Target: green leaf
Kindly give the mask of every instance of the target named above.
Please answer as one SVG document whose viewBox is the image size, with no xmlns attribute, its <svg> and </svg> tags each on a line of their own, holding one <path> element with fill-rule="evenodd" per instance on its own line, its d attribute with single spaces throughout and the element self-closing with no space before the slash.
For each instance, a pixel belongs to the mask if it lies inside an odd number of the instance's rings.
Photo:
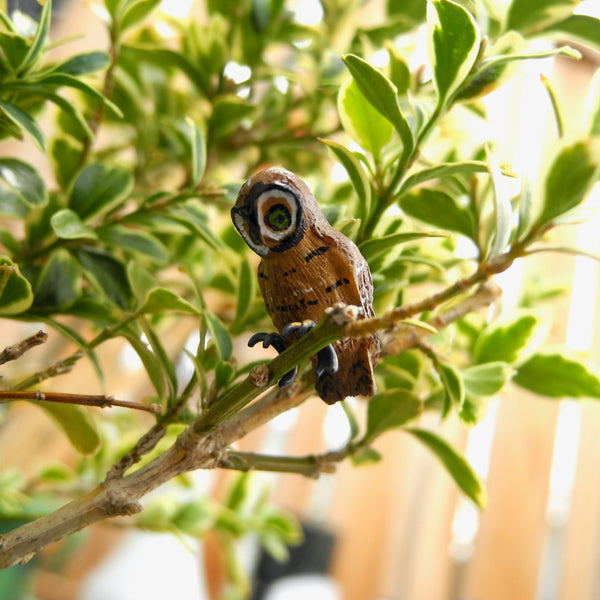
<svg viewBox="0 0 600 600">
<path fill-rule="evenodd" d="M 2 51 L 0 61 L 6 65 L 8 71 L 16 72 L 27 54 L 30 46 L 27 39 L 17 34 L 13 31 L 0 31 L 0 48 Z"/>
<path fill-rule="evenodd" d="M 600 399 L 600 376 L 592 371 L 583 363 L 558 353 L 546 353 L 534 355 L 518 368 L 518 372 L 512 379 L 520 386 L 536 394 L 553 398 L 583 398 L 587 397 Z"/>
<path fill-rule="evenodd" d="M 66 249 L 58 249 L 53 253 L 40 272 L 35 290 L 35 297 L 34 306 L 43 308 L 64 309 L 73 304 L 81 294 L 80 269 L 71 254 Z"/>
<path fill-rule="evenodd" d="M 513 363 L 519 360 L 532 340 L 538 328 L 539 320 L 535 315 L 525 314 L 507 323 L 497 323 L 489 326 L 479 335 L 474 348 L 474 361 L 480 364 L 501 361 L 507 363 Z"/>
<path fill-rule="evenodd" d="M 131 305 L 132 297 L 132 291 L 129 283 L 124 265 L 106 252 L 92 247 L 87 247 L 83 248 L 78 248 L 73 250 L 74 254 L 84 270 L 85 276 L 99 288 L 105 295 L 108 298 L 122 308 L 126 308 Z"/>
<path fill-rule="evenodd" d="M 420 233 L 414 232 L 400 232 L 370 239 L 360 244 L 359 248 L 368 263 L 381 255 L 386 253 L 392 248 L 398 245 L 429 237 L 448 237 L 447 232 L 424 232 Z"/>
<path fill-rule="evenodd" d="M 17 106 L 7 102 L 0 101 L 0 108 L 6 116 L 9 119 L 23 131 L 29 135 L 40 150 L 45 151 L 45 142 L 43 134 L 37 122 L 27 113 Z"/>
<path fill-rule="evenodd" d="M 191 130 L 191 149 L 192 159 L 191 163 L 192 169 L 190 185 L 190 189 L 194 189 L 201 180 L 205 172 L 207 155 L 206 141 L 206 137 L 203 131 L 201 131 L 196 122 L 190 119 L 186 119 Z"/>
<path fill-rule="evenodd" d="M 550 28 L 551 31 L 557 31 L 567 35 L 569 38 L 573 37 L 579 39 L 585 43 L 593 46 L 597 49 L 600 49 L 600 36 L 598 32 L 600 29 L 600 19 L 591 16 L 575 14 L 568 17 L 565 20 L 553 23 Z"/>
<path fill-rule="evenodd" d="M 148 376 L 152 384 L 156 391 L 157 396 L 162 400 L 167 397 L 164 373 L 160 360 L 151 350 L 147 342 L 141 339 L 135 332 L 129 331 L 124 331 L 123 335 L 129 342 L 141 361 Z"/>
<path fill-rule="evenodd" d="M 321 140 L 326 144 L 345 169 L 348 175 L 359 200 L 359 212 L 358 217 L 364 219 L 369 213 L 369 209 L 371 201 L 371 190 L 368 177 L 361 163 L 356 156 L 356 155 L 344 146 L 335 142 L 328 140 Z"/>
<path fill-rule="evenodd" d="M 444 409 L 442 413 L 443 418 L 447 415 L 452 407 L 460 409 L 465 397 L 465 389 L 461 374 L 455 367 L 437 360 L 433 360 L 433 365 L 439 376 L 445 393 Z"/>
<path fill-rule="evenodd" d="M 360 446 L 357 450 L 350 455 L 351 460 L 353 465 L 360 466 L 371 465 L 381 461 L 383 457 L 378 451 L 370 447 L 366 446 Z"/>
<path fill-rule="evenodd" d="M 74 124 L 78 125 L 78 131 L 73 133 L 79 137 L 81 132 L 86 138 L 90 139 L 94 138 L 94 134 L 85 118 L 82 114 L 76 107 L 72 101 L 68 100 L 44 87 L 40 86 L 34 87 L 28 85 L 24 91 L 36 94 L 47 99 L 60 108 L 64 115 L 68 116 Z"/>
<path fill-rule="evenodd" d="M 399 15 L 405 18 L 416 25 L 425 19 L 427 0 L 387 0 L 386 5 L 387 15 Z"/>
<path fill-rule="evenodd" d="M 530 180 L 523 176 L 520 193 L 518 200 L 518 215 L 517 238 L 519 241 L 530 232 L 533 222 L 534 214 L 533 186 Z"/>
<path fill-rule="evenodd" d="M 18 71 L 23 72 L 33 65 L 41 56 L 50 28 L 52 8 L 52 0 L 47 0 L 43 6 L 37 28 L 28 51 L 26 55 L 17 69 Z"/>
<path fill-rule="evenodd" d="M 18 265 L 14 264 L 9 258 L 0 256 L 0 316 L 7 316 L 19 314 L 28 310 L 33 301 L 33 294 L 31 285 L 27 279 L 21 275 Z"/>
<path fill-rule="evenodd" d="M 74 176 L 81 165 L 83 147 L 80 142 L 69 136 L 55 137 L 51 142 L 50 151 L 50 156 L 55 176 L 62 189 L 66 190 L 69 186 Z"/>
<path fill-rule="evenodd" d="M 232 511 L 236 512 L 241 510 L 247 499 L 249 494 L 250 476 L 248 472 L 243 472 L 236 477 L 234 482 L 228 490 L 224 503 L 225 506 Z"/>
<path fill-rule="evenodd" d="M 76 212 L 84 221 L 96 216 L 109 212 L 119 206 L 129 195 L 133 188 L 133 178 L 130 172 L 116 167 L 109 167 L 100 163 L 96 163 L 85 168 L 76 179 L 69 201 L 69 207 Z"/>
<path fill-rule="evenodd" d="M 412 174 L 404 180 L 398 192 L 398 196 L 402 196 L 412 188 L 422 183 L 435 179 L 447 177 L 453 177 L 457 175 L 469 175 L 479 172 L 487 172 L 488 168 L 487 163 L 480 161 L 464 161 L 453 163 L 442 163 L 435 166 L 423 169 Z"/>
<path fill-rule="evenodd" d="M 0 244 L 4 246 L 12 255 L 19 255 L 21 251 L 21 246 L 19 241 L 7 230 L 0 227 Z"/>
<path fill-rule="evenodd" d="M 131 252 L 140 258 L 147 259 L 157 264 L 162 265 L 167 264 L 169 260 L 169 251 L 165 245 L 157 238 L 149 232 L 142 229 L 134 229 L 119 225 L 112 225 L 98 230 L 99 237 L 106 243 Z"/>
<path fill-rule="evenodd" d="M 414 141 L 412 131 L 408 122 L 401 112 L 398 104 L 396 88 L 382 73 L 365 61 L 357 56 L 348 53 L 343 59 L 354 80 L 363 95 L 374 108 L 392 124 L 400 136 L 404 147 L 404 157 L 408 156 L 414 145 Z"/>
<path fill-rule="evenodd" d="M 51 218 L 51 226 L 56 236 L 63 239 L 97 239 L 97 235 L 95 231 L 85 226 L 75 211 L 68 209 L 62 209 L 55 213 Z"/>
<path fill-rule="evenodd" d="M 86 455 L 95 453 L 99 448 L 101 443 L 101 439 L 91 415 L 91 411 L 85 409 L 80 406 L 39 401 L 35 401 L 34 403 L 39 406 L 54 419 L 67 436 L 72 446 L 79 452 Z"/>
<path fill-rule="evenodd" d="M 236 310 L 235 318 L 232 327 L 232 331 L 237 332 L 241 331 L 252 306 L 255 295 L 256 284 L 255 283 L 256 279 L 252 267 L 247 259 L 243 259 L 240 264 Z"/>
<path fill-rule="evenodd" d="M 145 317 L 140 317 L 139 322 L 150 345 L 152 352 L 157 359 L 158 364 L 164 375 L 167 384 L 168 392 L 168 396 L 158 396 L 161 401 L 166 398 L 173 399 L 176 394 L 178 386 L 177 378 L 174 365 L 167 354 L 161 341 L 154 328 L 150 326 Z"/>
<path fill-rule="evenodd" d="M 400 427 L 421 414 L 422 410 L 422 403 L 418 397 L 404 389 L 393 389 L 378 394 L 371 399 L 368 404 L 367 421 L 367 429 L 363 443 L 366 445 L 371 441 L 386 431 Z"/>
<path fill-rule="evenodd" d="M 427 11 L 428 48 L 430 64 L 433 68 L 434 80 L 438 96 L 438 107 L 443 106 L 449 101 L 469 74 L 477 59 L 480 43 L 480 32 L 472 16 L 463 7 L 448 0 L 433 0 L 428 2 Z"/>
<path fill-rule="evenodd" d="M 549 169 L 544 183 L 543 204 L 540 214 L 536 222 L 537 227 L 542 227 L 582 203 L 587 196 L 592 186 L 596 182 L 600 168 L 600 141 L 594 138 L 588 138 L 564 147 L 557 153 Z"/>
<path fill-rule="evenodd" d="M 138 24 L 150 15 L 152 11 L 160 5 L 161 0 L 138 0 L 137 2 L 129 3 L 129 5 L 125 11 L 120 21 L 120 25 L 121 31 L 123 31 Z"/>
<path fill-rule="evenodd" d="M 580 0 L 512 0 L 508 9 L 506 17 L 506 29 L 514 29 L 526 34 L 530 35 L 536 32 L 542 31 L 551 25 L 570 16 L 575 6 L 579 4 Z"/>
<path fill-rule="evenodd" d="M 197 315 L 200 311 L 187 301 L 170 290 L 163 288 L 154 288 L 148 294 L 144 302 L 137 312 L 143 314 L 169 312 L 176 312 Z"/>
<path fill-rule="evenodd" d="M 341 122 L 347 134 L 366 151 L 372 154 L 377 161 L 382 149 L 390 140 L 393 133 L 393 127 L 367 100 L 353 79 L 340 87 L 337 103 Z"/>
<path fill-rule="evenodd" d="M 413 428 L 404 429 L 416 438 L 422 443 L 439 459 L 458 486 L 460 490 L 480 508 L 484 508 L 486 503 L 486 496 L 483 484 L 479 477 L 465 459 L 462 455 L 461 455 L 444 440 L 432 432 L 421 429 Z"/>
<path fill-rule="evenodd" d="M 587 110 L 586 110 L 583 122 L 584 124 L 584 131 L 588 132 L 591 136 L 600 136 L 600 70 L 597 70 L 593 77 L 588 89 L 588 92 L 585 104 Z M 600 29 L 600 21 L 598 21 L 598 26 Z"/>
<path fill-rule="evenodd" d="M 200 238 L 206 245 L 214 250 L 222 251 L 223 245 L 210 229 L 206 215 L 202 211 L 192 204 L 188 203 L 174 207 L 169 209 L 168 214 L 169 218 L 185 227 Z"/>
<path fill-rule="evenodd" d="M 36 170 L 28 164 L 17 159 L 9 158 L 0 158 L 0 213 L 9 216 L 22 217 L 26 216 L 32 207 L 41 207 L 48 201 L 47 191 L 43 180 Z"/>
<path fill-rule="evenodd" d="M 499 392 L 508 380 L 512 377 L 514 370 L 511 366 L 504 362 L 490 362 L 466 368 L 461 371 L 462 378 L 465 390 L 468 395 L 479 396 L 490 396 Z"/>
<path fill-rule="evenodd" d="M 206 311 L 204 314 L 207 326 L 215 343 L 221 359 L 228 361 L 230 360 L 233 352 L 233 342 L 227 330 L 219 318 L 211 312 Z"/>
<path fill-rule="evenodd" d="M 474 220 L 469 210 L 458 206 L 454 199 L 444 192 L 434 189 L 423 188 L 401 198 L 399 205 L 407 215 L 424 222 L 445 229 L 457 232 L 471 238 L 474 236 Z"/>
<path fill-rule="evenodd" d="M 92 73 L 106 68 L 110 61 L 110 57 L 106 52 L 98 51 L 92 51 L 73 56 L 62 63 L 53 71 L 56 73 L 61 73 L 69 75 L 76 76 Z"/>
<path fill-rule="evenodd" d="M 485 149 L 489 172 L 492 183 L 492 193 L 493 197 L 495 221 L 494 236 L 492 246 L 490 250 L 490 257 L 503 253 L 506 249 L 510 241 L 512 229 L 511 221 L 512 213 L 512 209 L 509 191 L 505 184 L 499 165 L 491 153 L 486 144 Z"/>
<path fill-rule="evenodd" d="M 100 92 L 91 86 L 74 76 L 63 73 L 52 72 L 38 81 L 39 84 L 51 86 L 55 85 L 69 87 L 76 89 L 105 104 L 117 117 L 124 117 L 120 109 Z"/>
</svg>

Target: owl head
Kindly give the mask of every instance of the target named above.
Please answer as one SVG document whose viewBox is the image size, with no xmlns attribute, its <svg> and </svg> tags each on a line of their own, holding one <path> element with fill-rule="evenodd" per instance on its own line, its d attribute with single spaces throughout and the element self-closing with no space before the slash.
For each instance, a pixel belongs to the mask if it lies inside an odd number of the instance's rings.
<svg viewBox="0 0 600 600">
<path fill-rule="evenodd" d="M 281 253 L 298 244 L 304 235 L 307 224 L 313 221 L 315 211 L 320 212 L 317 203 L 307 185 L 293 173 L 279 168 L 270 168 L 254 174 L 241 188 L 236 202 L 231 212 L 234 225 L 251 249 L 261 256 L 265 256 L 272 252 Z"/>
</svg>

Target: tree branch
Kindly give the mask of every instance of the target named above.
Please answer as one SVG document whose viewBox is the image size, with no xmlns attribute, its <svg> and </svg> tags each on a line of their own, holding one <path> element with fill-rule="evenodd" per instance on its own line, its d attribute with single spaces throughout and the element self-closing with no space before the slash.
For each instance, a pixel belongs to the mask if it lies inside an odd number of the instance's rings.
<svg viewBox="0 0 600 600">
<path fill-rule="evenodd" d="M 6 347 L 0 354 L 0 365 L 10 361 L 16 360 L 32 348 L 38 345 L 45 343 L 48 338 L 48 334 L 41 330 L 16 344 Z"/>
<path fill-rule="evenodd" d="M 31 400 L 67 404 L 73 404 L 87 406 L 94 406 L 102 408 L 118 406 L 135 410 L 140 410 L 157 414 L 160 410 L 159 404 L 145 404 L 137 402 L 116 399 L 112 396 L 83 394 L 76 394 L 57 392 L 27 391 L 8 391 L 0 391 L 0 404 L 10 401 L 23 400 Z"/>
<path fill-rule="evenodd" d="M 309 378 L 313 376 L 308 373 L 288 389 L 275 388 L 263 394 L 267 387 L 271 386 L 295 364 L 309 357 L 325 345 L 353 331 L 353 324 L 366 321 L 379 327 L 391 329 L 391 339 L 384 344 L 384 353 L 401 351 L 417 344 L 430 331 L 405 325 L 397 326 L 397 314 L 404 318 L 418 306 L 431 308 L 465 290 L 462 283 L 413 305 L 408 311 L 397 310 L 389 317 L 351 321 L 349 311 L 342 308 L 333 309 L 315 328 L 268 364 L 269 376 L 262 387 L 256 387 L 249 376 L 231 389 L 197 417 L 195 421 L 182 432 L 170 448 L 138 470 L 120 477 L 124 469 L 106 480 L 86 495 L 71 502 L 56 511 L 0 536 L 0 569 L 27 561 L 35 553 L 47 545 L 94 523 L 110 517 L 135 514 L 141 510 L 138 501 L 147 493 L 180 474 L 200 468 L 213 468 L 230 465 L 237 460 L 236 468 L 264 468 L 299 472 L 315 478 L 321 472 L 331 470 L 332 463 L 343 459 L 347 454 L 347 448 L 318 456 L 294 458 L 253 456 L 229 452 L 227 447 L 250 431 L 309 398 Z M 430 320 L 430 324 L 438 329 L 493 301 L 499 294 L 498 288 L 488 283 L 479 287 L 476 292 L 446 312 Z M 492 271 L 478 271 L 479 275 L 463 280 L 476 284 Z M 359 328 L 353 335 L 369 335 Z M 261 394 L 256 402 L 249 404 Z"/>
</svg>

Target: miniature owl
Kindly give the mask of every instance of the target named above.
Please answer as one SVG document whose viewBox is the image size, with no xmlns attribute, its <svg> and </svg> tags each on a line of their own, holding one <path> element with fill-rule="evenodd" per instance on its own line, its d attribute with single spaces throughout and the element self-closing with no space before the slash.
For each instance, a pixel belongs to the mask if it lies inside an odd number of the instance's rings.
<svg viewBox="0 0 600 600">
<path fill-rule="evenodd" d="M 243 185 L 231 213 L 234 225 L 250 248 L 261 256 L 258 272 L 259 285 L 267 311 L 280 334 L 289 331 L 289 324 L 319 320 L 327 308 L 340 302 L 361 307 L 364 317 L 372 316 L 373 284 L 368 264 L 354 243 L 327 222 L 308 186 L 294 174 L 281 168 L 269 168 L 254 175 Z M 319 395 L 326 403 L 332 404 L 349 396 L 372 396 L 375 392 L 373 368 L 379 349 L 377 336 L 358 339 L 344 339 L 333 344 L 334 360 L 330 368 L 315 368 L 315 387 Z M 280 352 L 287 343 L 285 335 L 278 344 L 272 343 Z M 267 334 L 257 334 L 262 341 Z"/>
</svg>

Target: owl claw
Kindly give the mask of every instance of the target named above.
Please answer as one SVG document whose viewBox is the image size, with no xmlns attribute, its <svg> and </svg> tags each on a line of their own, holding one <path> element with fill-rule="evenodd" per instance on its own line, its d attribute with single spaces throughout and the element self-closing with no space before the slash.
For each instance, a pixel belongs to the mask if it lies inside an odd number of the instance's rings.
<svg viewBox="0 0 600 600">
<path fill-rule="evenodd" d="M 253 335 L 248 342 L 248 346 L 252 347 L 261 341 L 264 348 L 271 346 L 280 354 L 286 349 L 287 345 L 284 337 L 277 333 L 269 333 L 261 332 Z M 295 367 L 285 374 L 279 381 L 279 387 L 288 387 L 295 379 L 297 371 L 297 367 Z"/>
<path fill-rule="evenodd" d="M 248 346 L 251 347 L 255 346 L 257 343 L 262 342 L 263 348 L 267 348 L 270 346 L 274 347 L 277 352 L 280 353 L 284 351 L 287 346 L 285 341 L 283 337 L 276 333 L 267 333 L 261 332 L 253 335 L 248 342 Z"/>
<path fill-rule="evenodd" d="M 278 386 L 281 388 L 286 387 L 292 384 L 295 379 L 297 372 L 297 367 L 295 367 L 286 373 L 279 381 Z"/>
<path fill-rule="evenodd" d="M 315 369 L 315 374 L 318 379 L 326 372 L 330 374 L 336 374 L 339 366 L 338 363 L 337 355 L 332 345 L 328 344 L 317 353 L 317 363 Z"/>
<path fill-rule="evenodd" d="M 248 346 L 252 347 L 261 342 L 264 348 L 271 346 L 280 354 L 287 348 L 289 338 L 298 338 L 303 336 L 315 326 L 314 321 L 306 320 L 302 322 L 294 322 L 287 325 L 282 329 L 281 334 L 275 333 L 267 333 L 263 332 L 254 334 L 248 342 Z M 338 362 L 337 355 L 331 343 L 317 352 L 317 363 L 315 369 L 315 374 L 318 379 L 325 373 L 333 374 L 338 371 Z M 294 381 L 297 373 L 297 367 L 294 367 L 281 378 L 278 383 L 279 387 L 287 387 Z"/>
</svg>

